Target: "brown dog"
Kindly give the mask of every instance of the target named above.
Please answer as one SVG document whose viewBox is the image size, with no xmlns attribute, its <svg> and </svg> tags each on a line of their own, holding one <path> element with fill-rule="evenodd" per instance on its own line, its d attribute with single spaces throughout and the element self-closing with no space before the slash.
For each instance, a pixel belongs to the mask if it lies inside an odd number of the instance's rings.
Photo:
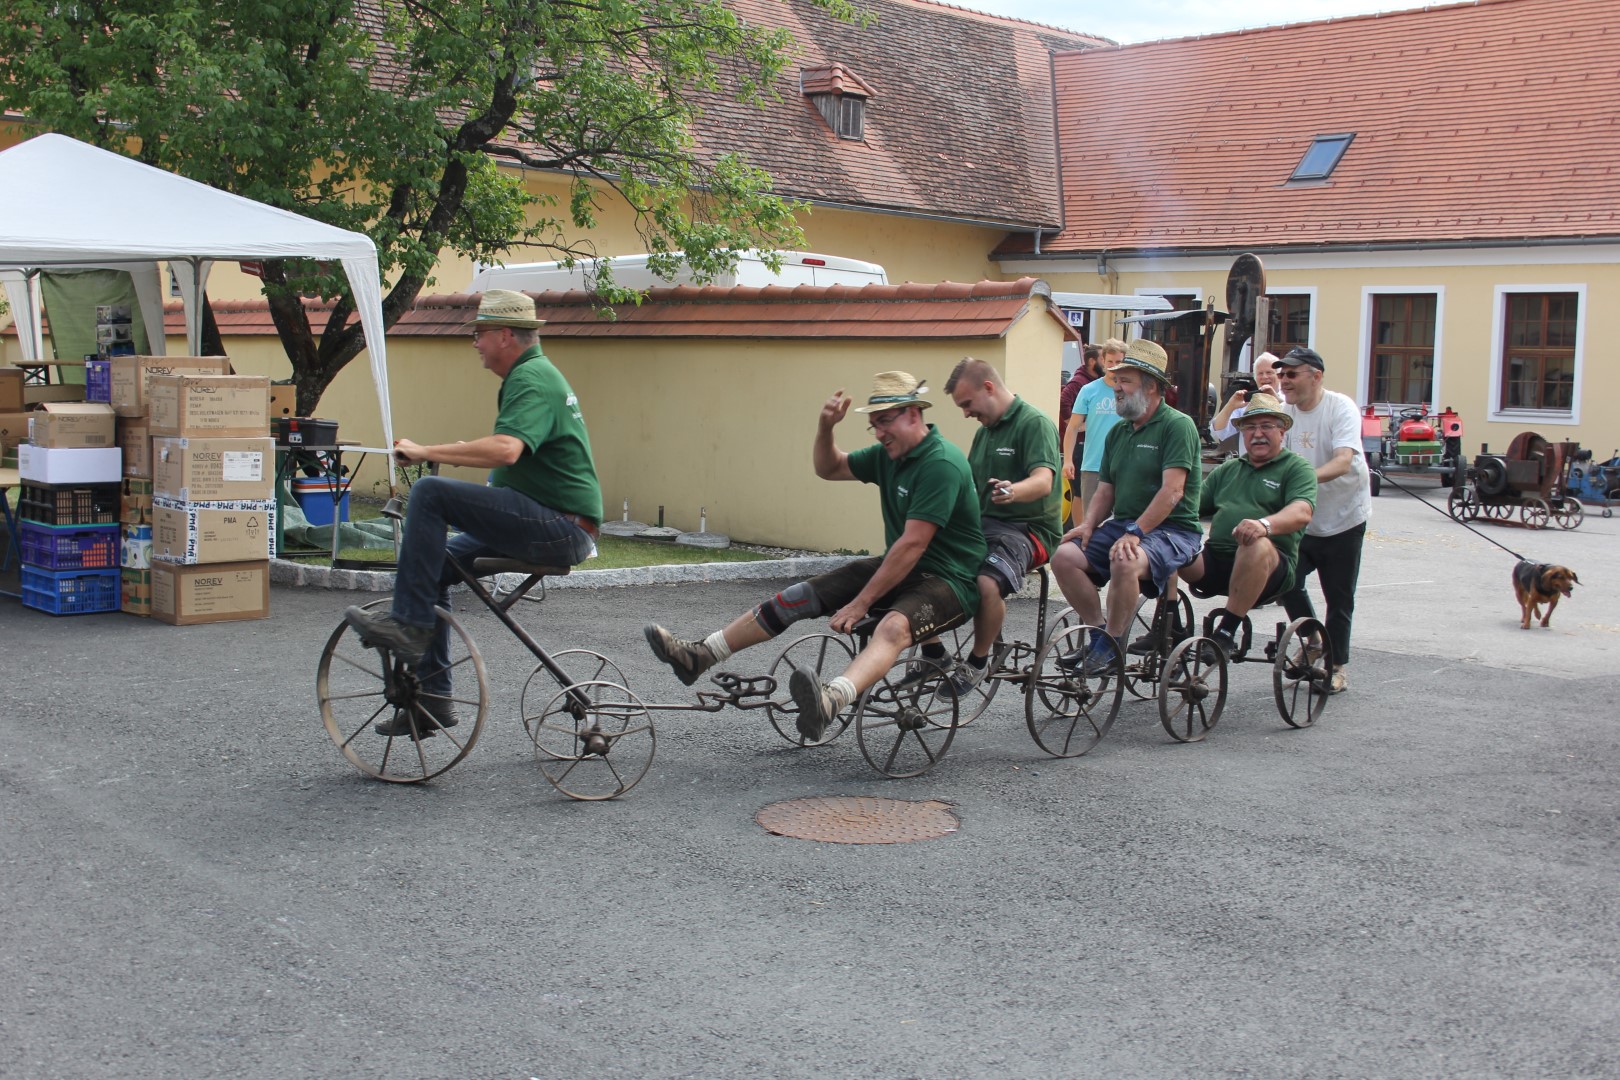
<svg viewBox="0 0 1620 1080">
<path fill-rule="evenodd" d="M 1522 610 L 1521 629 L 1529 629 L 1533 618 L 1540 617 L 1540 625 L 1547 628 L 1553 609 L 1557 606 L 1560 596 L 1569 597 L 1578 579 L 1574 571 L 1561 565 L 1536 564 L 1521 559 L 1511 572 L 1514 589 Z M 1539 608 L 1546 604 L 1546 614 L 1542 615 Z"/>
</svg>

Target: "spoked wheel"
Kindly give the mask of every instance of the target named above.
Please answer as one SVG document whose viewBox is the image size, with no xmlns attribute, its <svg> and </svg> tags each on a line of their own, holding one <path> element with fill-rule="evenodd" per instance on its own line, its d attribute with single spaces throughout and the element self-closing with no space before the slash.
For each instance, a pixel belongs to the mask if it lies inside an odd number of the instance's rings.
<svg viewBox="0 0 1620 1080">
<path fill-rule="evenodd" d="M 1279 640 L 1273 670 L 1274 697 L 1282 719 L 1296 729 L 1311 726 L 1321 714 L 1331 690 L 1333 665 L 1323 625 L 1313 618 L 1302 618 L 1285 627 Z"/>
<path fill-rule="evenodd" d="M 1128 653 L 1124 660 L 1125 687 L 1136 699 L 1149 700 L 1156 696 L 1165 657 L 1175 644 L 1186 639 L 1195 632 L 1194 615 L 1190 597 L 1186 590 L 1178 588 L 1168 633 L 1169 640 L 1155 643 L 1152 627 L 1159 601 L 1140 602 L 1130 629 L 1131 640 L 1127 643 Z M 1134 651 L 1145 648 L 1145 652 Z"/>
<path fill-rule="evenodd" d="M 880 681 L 868 689 L 858 701 L 855 714 L 856 737 L 862 753 L 870 765 L 889 778 L 905 778 L 923 774 L 945 756 L 960 724 L 957 698 L 945 679 L 930 679 L 907 685 L 903 683 L 909 661 L 904 658 L 897 661 Z"/>
<path fill-rule="evenodd" d="M 1200 742 L 1217 723 L 1223 710 L 1227 689 L 1227 660 L 1212 640 L 1195 636 L 1179 644 L 1166 657 L 1158 688 L 1158 699 L 1162 727 L 1177 742 Z"/>
<path fill-rule="evenodd" d="M 366 647 L 348 623 L 340 623 L 328 639 L 317 668 L 317 694 L 323 723 L 331 739 L 348 761 L 368 776 L 395 783 L 417 783 L 445 773 L 471 751 L 482 730 L 489 695 L 483 659 L 469 635 L 446 609 L 435 609 L 439 620 L 450 628 L 449 665 L 428 672 L 395 657 L 392 652 Z M 448 671 L 455 683 L 449 695 L 430 693 L 422 689 L 422 683 Z M 392 737 L 375 733 L 375 724 L 403 719 L 407 732 Z M 433 716 L 450 709 L 460 721 L 453 727 L 439 728 Z M 384 598 L 365 606 L 373 608 L 391 603 Z"/>
<path fill-rule="evenodd" d="M 789 680 L 796 665 L 810 667 L 824 683 L 843 671 L 854 657 L 854 651 L 848 636 L 828 633 L 814 633 L 798 639 L 787 646 L 772 664 L 767 674 L 775 680 L 776 686 L 766 707 L 767 716 L 773 727 L 782 738 L 796 746 L 807 745 L 797 728 L 798 709 L 789 692 Z M 834 740 L 846 730 L 853 717 L 853 708 L 846 708 L 839 713 L 818 745 Z"/>
<path fill-rule="evenodd" d="M 1078 669 L 1072 671 L 1058 663 L 1062 657 L 1088 645 L 1091 633 L 1106 633 L 1100 629 L 1075 623 L 1049 639 L 1035 661 L 1025 698 L 1027 727 L 1033 740 L 1044 752 L 1059 758 L 1078 757 L 1090 751 L 1106 734 L 1117 716 L 1122 701 L 1125 682 L 1117 653 L 1113 669 L 1105 675 L 1084 676 Z"/>
<path fill-rule="evenodd" d="M 1567 530 L 1577 528 L 1582 522 L 1584 518 L 1584 507 L 1578 498 L 1566 495 L 1560 501 L 1551 511 L 1553 519 L 1560 528 Z"/>
<path fill-rule="evenodd" d="M 1520 505 L 1520 519 L 1528 527 L 1538 529 L 1546 528 L 1550 517 L 1550 511 L 1547 502 L 1538 497 L 1532 497 Z"/>
<path fill-rule="evenodd" d="M 589 650 L 571 649 L 550 655 L 552 659 L 568 678 L 560 683 L 557 676 L 543 665 L 537 665 L 526 682 L 520 698 L 520 712 L 525 731 L 535 743 L 537 751 L 543 752 L 537 737 L 539 733 L 537 721 L 540 713 L 560 688 L 576 683 L 598 681 L 627 685 L 627 681 L 616 664 L 604 655 Z"/>
<path fill-rule="evenodd" d="M 1459 490 L 1454 488 L 1448 499 L 1447 509 L 1450 515 L 1456 520 L 1464 522 L 1474 520 L 1480 514 L 1480 504 L 1477 496 L 1471 487 L 1465 487 Z"/>
<path fill-rule="evenodd" d="M 603 680 L 577 683 L 559 691 L 533 721 L 535 756 L 543 775 L 560 792 L 579 801 L 600 801 L 620 796 L 636 785 L 649 771 L 656 749 L 656 736 L 651 716 L 638 697 L 621 685 Z"/>
<path fill-rule="evenodd" d="M 1010 652 L 1003 641 L 998 640 L 992 647 L 984 676 L 979 683 L 963 695 L 958 707 L 959 716 L 958 727 L 964 727 L 984 713 L 997 693 L 1000 683 L 992 677 L 996 670 L 995 665 Z M 974 642 L 973 624 L 968 622 L 949 631 L 941 637 L 955 665 L 966 665 Z M 920 650 L 911 659 L 921 659 Z"/>
</svg>

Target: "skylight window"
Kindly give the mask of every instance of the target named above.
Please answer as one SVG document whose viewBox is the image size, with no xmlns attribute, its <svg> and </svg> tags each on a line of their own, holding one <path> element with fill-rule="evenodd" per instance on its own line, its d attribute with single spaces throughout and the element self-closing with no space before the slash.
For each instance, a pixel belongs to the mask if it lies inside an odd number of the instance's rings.
<svg viewBox="0 0 1620 1080">
<path fill-rule="evenodd" d="M 1317 136 L 1290 177 L 1290 181 L 1321 180 L 1328 178 L 1337 166 L 1354 137 L 1354 133 Z"/>
</svg>

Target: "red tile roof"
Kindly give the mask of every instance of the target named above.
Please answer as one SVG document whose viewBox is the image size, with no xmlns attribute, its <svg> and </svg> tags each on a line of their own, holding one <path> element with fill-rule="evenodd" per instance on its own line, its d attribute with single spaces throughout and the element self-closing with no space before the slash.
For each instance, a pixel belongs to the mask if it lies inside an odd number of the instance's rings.
<svg viewBox="0 0 1620 1080">
<path fill-rule="evenodd" d="M 1042 245 L 1046 253 L 1257 248 L 1620 236 L 1620 6 L 1613 0 L 1483 0 L 1468 4 L 1349 18 L 1060 55 L 1055 59 L 1067 228 Z M 1328 180 L 1289 186 L 1288 179 L 1316 135 L 1349 132 L 1356 138 Z M 1029 250 L 1026 238 L 1010 237 L 1000 254 Z"/>
<path fill-rule="evenodd" d="M 694 133 L 699 153 L 711 157 L 737 150 L 771 173 L 779 194 L 826 204 L 842 204 L 1022 228 L 1055 228 L 1060 222 L 1049 53 L 1107 44 L 1104 39 L 922 0 L 860 0 L 874 20 L 866 27 L 837 20 L 805 0 L 728 0 L 728 6 L 750 23 L 788 28 L 802 53 L 775 87 L 781 99 L 760 109 L 714 95 L 705 99 L 705 116 Z M 800 71 L 838 64 L 870 88 L 862 141 L 839 139 L 800 90 Z"/>
<path fill-rule="evenodd" d="M 603 317 L 594 294 L 581 291 L 530 293 L 536 298 L 538 316 L 547 320 L 542 337 L 837 339 L 1001 338 L 1030 311 L 1032 298 L 1051 296 L 1045 283 L 1027 276 L 1016 281 L 855 286 L 677 287 L 651 289 L 642 305 L 616 305 L 611 318 Z M 478 294 L 426 295 L 389 330 L 389 337 L 466 336 L 462 327 L 477 312 Z M 264 300 L 214 302 L 213 309 L 222 337 L 276 333 Z M 183 316 L 177 304 L 166 308 L 166 331 L 173 335 L 184 334 Z M 318 326 L 331 305 L 307 300 L 306 308 Z M 1046 313 L 1072 338 L 1075 332 L 1049 305 Z"/>
</svg>

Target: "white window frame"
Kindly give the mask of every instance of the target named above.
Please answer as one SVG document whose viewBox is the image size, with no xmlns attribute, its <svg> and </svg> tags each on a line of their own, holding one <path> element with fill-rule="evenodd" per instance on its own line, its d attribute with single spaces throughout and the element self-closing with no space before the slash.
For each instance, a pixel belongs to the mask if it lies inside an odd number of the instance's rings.
<svg viewBox="0 0 1620 1080">
<path fill-rule="evenodd" d="M 1490 375 L 1485 408 L 1490 421 L 1531 422 L 1542 425 L 1571 426 L 1580 424 L 1588 304 L 1586 284 L 1500 284 L 1494 290 Z M 1571 409 L 1567 411 L 1554 409 L 1506 408 L 1502 406 L 1502 355 L 1504 350 L 1506 297 L 1511 294 L 1576 293 L 1578 306 Z"/>
<path fill-rule="evenodd" d="M 1446 297 L 1446 286 L 1415 284 L 1363 286 L 1361 292 L 1360 336 L 1357 363 L 1356 399 L 1359 405 L 1372 405 L 1375 415 L 1389 416 L 1396 407 L 1418 406 L 1420 402 L 1372 402 L 1370 392 L 1371 370 L 1371 350 L 1373 346 L 1372 311 L 1375 299 L 1380 296 L 1393 295 L 1434 294 L 1436 302 L 1432 399 L 1428 404 L 1435 413 L 1448 406 L 1443 400 L 1443 351 Z"/>
<path fill-rule="evenodd" d="M 1319 321 L 1318 317 L 1319 307 L 1318 286 L 1285 286 L 1267 287 L 1264 291 L 1265 296 L 1291 296 L 1304 295 L 1310 299 L 1310 310 L 1311 314 L 1308 333 L 1308 348 L 1316 349 Z M 1267 348 L 1271 349 L 1272 345 L 1269 341 Z"/>
</svg>

